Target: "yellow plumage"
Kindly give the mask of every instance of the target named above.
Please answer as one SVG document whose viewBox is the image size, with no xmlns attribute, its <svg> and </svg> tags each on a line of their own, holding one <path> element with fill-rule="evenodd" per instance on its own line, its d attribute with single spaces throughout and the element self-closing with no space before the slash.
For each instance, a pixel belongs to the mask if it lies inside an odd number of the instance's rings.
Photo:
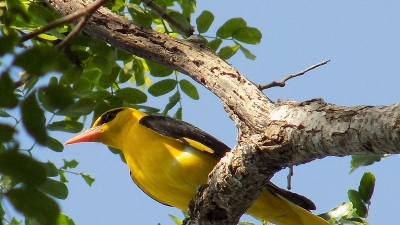
<svg viewBox="0 0 400 225">
<path fill-rule="evenodd" d="M 197 128 L 189 124 L 169 118 L 150 116 L 140 111 L 129 108 L 121 108 L 104 113 L 88 131 L 68 141 L 66 144 L 89 141 L 100 142 L 115 148 L 121 149 L 131 172 L 132 179 L 144 192 L 154 199 L 164 204 L 170 205 L 186 211 L 190 200 L 195 196 L 197 187 L 207 182 L 207 176 L 216 164 L 223 153 L 228 150 L 224 144 Z M 301 196 L 279 189 L 271 183 L 270 188 L 266 189 L 246 213 L 261 219 L 281 225 L 328 225 L 328 222 L 291 202 L 276 193 L 271 193 L 274 189 L 283 194 L 300 201 L 309 200 Z M 219 148 L 225 149 L 212 149 Z"/>
</svg>

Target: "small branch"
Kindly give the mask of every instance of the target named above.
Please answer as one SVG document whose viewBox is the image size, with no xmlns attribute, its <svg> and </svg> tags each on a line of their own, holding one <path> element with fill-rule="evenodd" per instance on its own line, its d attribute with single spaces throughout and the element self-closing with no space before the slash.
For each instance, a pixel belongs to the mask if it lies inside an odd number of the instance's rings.
<svg viewBox="0 0 400 225">
<path fill-rule="evenodd" d="M 50 22 L 50 23 L 43 27 L 37 30 L 27 34 L 21 36 L 21 42 L 24 42 L 36 36 L 52 29 L 58 26 L 63 24 L 68 23 L 82 16 L 84 16 L 84 17 L 79 23 L 72 31 L 60 44 L 63 44 L 58 48 L 62 48 L 65 44 L 65 42 L 71 40 L 71 38 L 77 34 L 83 27 L 83 26 L 94 12 L 103 4 L 108 0 L 98 0 L 92 4 L 87 7 L 77 11 L 76 12 L 69 15 L 63 17 L 58 20 Z M 83 24 L 79 26 L 80 25 L 82 21 Z"/>
<path fill-rule="evenodd" d="M 326 64 L 331 60 L 325 60 L 317 64 L 311 66 L 306 69 L 294 74 L 290 74 L 284 78 L 280 81 L 273 81 L 264 85 L 258 85 L 259 90 L 263 90 L 274 87 L 278 86 L 279 87 L 283 87 L 285 86 L 285 82 L 289 80 L 298 76 L 304 75 L 305 73 L 318 67 Z"/>
<path fill-rule="evenodd" d="M 152 0 L 142 0 L 142 2 L 150 8 L 161 17 L 161 18 L 165 20 L 171 25 L 177 29 L 179 33 L 186 37 L 190 37 L 194 33 L 194 29 L 192 26 L 188 27 L 187 27 L 183 25 L 179 22 L 173 18 L 162 8 L 158 5 Z"/>
<path fill-rule="evenodd" d="M 67 43 L 81 31 L 86 23 L 94 12 L 108 0 L 98 0 L 92 4 L 80 10 L 79 10 L 72 14 L 63 17 L 58 20 L 51 22 L 45 26 L 37 30 L 27 34 L 21 36 L 21 42 L 24 42 L 40 34 L 50 30 L 60 25 L 71 22 L 76 19 L 82 16 L 84 16 L 75 27 L 66 37 L 66 38 L 57 45 L 57 49 L 62 49 Z M 22 78 L 14 83 L 15 89 L 23 85 L 31 79 L 31 76 L 27 75 L 20 77 Z"/>
<path fill-rule="evenodd" d="M 68 35 L 64 40 L 57 45 L 57 48 L 61 49 L 74 37 L 81 31 L 94 12 L 108 0 L 99 0 L 95 2 L 82 10 L 84 15 L 79 22 L 75 27 Z"/>
<path fill-rule="evenodd" d="M 291 184 L 292 178 L 294 174 L 293 169 L 293 165 L 288 167 L 289 168 L 289 172 L 287 176 L 287 189 L 290 190 L 291 190 L 292 185 Z"/>
</svg>

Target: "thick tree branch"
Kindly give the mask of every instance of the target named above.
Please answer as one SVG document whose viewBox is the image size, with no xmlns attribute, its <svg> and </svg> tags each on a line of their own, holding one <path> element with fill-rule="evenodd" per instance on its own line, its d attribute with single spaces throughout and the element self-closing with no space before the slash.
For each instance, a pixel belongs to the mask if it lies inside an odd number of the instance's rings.
<svg viewBox="0 0 400 225">
<path fill-rule="evenodd" d="M 241 215 L 251 204 L 274 173 L 284 167 L 307 162 L 330 155 L 341 156 L 353 154 L 392 153 L 400 152 L 399 129 L 400 124 L 399 105 L 384 107 L 361 106 L 357 107 L 347 107 L 328 104 L 320 100 L 312 100 L 301 103 L 285 102 L 274 104 L 252 83 L 233 67 L 223 60 L 214 52 L 202 44 L 174 38 L 134 24 L 101 7 L 93 15 L 84 28 L 85 33 L 131 53 L 163 65 L 188 75 L 211 91 L 223 101 L 224 107 L 239 128 L 238 145 L 221 160 L 210 175 L 208 183 L 200 189 L 195 201 L 190 206 L 190 219 L 186 220 L 186 224 L 225 224 L 235 224 Z M 61 15 L 67 15 L 88 6 L 91 2 L 87 0 L 47 0 Z"/>
<path fill-rule="evenodd" d="M 310 159 L 321 158 L 328 156 L 344 156 L 354 154 L 395 154 L 400 152 L 400 104 L 396 104 L 391 106 L 357 106 L 349 107 L 325 103 L 322 99 L 314 99 L 299 104 L 291 102 L 279 102 L 280 106 L 271 111 L 270 116 L 270 123 L 265 132 L 265 136 L 259 145 L 262 150 L 268 151 L 278 146 L 280 153 L 286 158 L 291 158 L 291 164 L 301 164 L 310 161 Z M 283 164 L 280 166 L 289 166 Z"/>
</svg>

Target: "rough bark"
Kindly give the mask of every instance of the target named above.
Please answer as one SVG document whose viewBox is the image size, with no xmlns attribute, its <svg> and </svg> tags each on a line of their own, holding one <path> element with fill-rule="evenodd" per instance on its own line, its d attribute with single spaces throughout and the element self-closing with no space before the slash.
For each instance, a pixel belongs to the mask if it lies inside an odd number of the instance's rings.
<svg viewBox="0 0 400 225">
<path fill-rule="evenodd" d="M 209 177 L 208 183 L 200 188 L 195 200 L 191 203 L 189 212 L 191 217 L 185 224 L 236 224 L 240 217 L 256 198 L 270 178 L 279 170 L 290 165 L 300 164 L 328 156 L 341 156 L 357 154 L 400 153 L 400 105 L 384 106 L 362 106 L 350 107 L 328 104 L 319 98 L 300 103 L 288 102 L 273 103 L 252 83 L 233 67 L 218 57 L 218 55 L 203 44 L 175 38 L 136 25 L 104 8 L 100 8 L 92 17 L 84 29 L 85 33 L 133 54 L 150 60 L 186 74 L 211 91 L 221 99 L 226 110 L 239 128 L 238 145 L 221 160 Z M 92 3 L 87 0 L 47 0 L 49 4 L 62 15 L 67 15 Z"/>
</svg>

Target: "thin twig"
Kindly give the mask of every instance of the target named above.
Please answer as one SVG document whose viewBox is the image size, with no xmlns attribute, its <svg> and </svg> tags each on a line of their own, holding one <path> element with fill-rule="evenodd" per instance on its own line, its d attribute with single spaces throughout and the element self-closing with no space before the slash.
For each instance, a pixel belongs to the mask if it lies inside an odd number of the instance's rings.
<svg viewBox="0 0 400 225">
<path fill-rule="evenodd" d="M 58 26 L 63 24 L 68 23 L 84 15 L 89 18 L 102 4 L 108 0 L 98 0 L 87 7 L 77 11 L 73 13 L 63 17 L 55 21 L 50 22 L 50 23 L 43 27 L 37 30 L 27 34 L 21 36 L 21 42 L 24 42 L 38 35 L 48 31 Z M 71 35 L 78 26 L 74 28 L 74 30 L 64 39 L 70 39 L 67 37 Z M 77 30 L 79 31 L 83 28 L 81 28 Z M 87 20 L 86 18 L 85 23 Z"/>
<path fill-rule="evenodd" d="M 156 3 L 152 0 L 142 0 L 142 2 L 150 8 L 162 18 L 168 22 L 171 25 L 178 30 L 178 32 L 184 36 L 185 37 L 189 37 L 194 34 L 194 29 L 192 26 L 188 27 L 187 27 L 183 25 L 179 22 L 173 18 L 162 8 Z"/>
<path fill-rule="evenodd" d="M 278 86 L 279 87 L 283 87 L 285 86 L 285 82 L 289 80 L 298 76 L 304 75 L 305 73 L 318 67 L 326 64 L 331 60 L 325 60 L 321 62 L 311 66 L 306 69 L 294 74 L 290 74 L 284 78 L 280 81 L 273 81 L 264 85 L 258 85 L 258 87 L 260 90 L 264 90 L 270 88 Z"/>
<path fill-rule="evenodd" d="M 66 37 L 66 38 L 57 45 L 57 49 L 62 49 L 66 44 L 82 30 L 84 26 L 91 16 L 100 6 L 104 4 L 108 0 L 98 0 L 90 5 L 69 15 L 63 17 L 55 21 L 51 22 L 45 26 L 37 30 L 30 33 L 24 35 L 20 37 L 21 42 L 24 42 L 56 27 L 63 24 L 68 23 L 82 16 L 83 17 L 70 33 Z M 21 77 L 21 79 L 15 82 L 14 85 L 17 88 L 23 85 L 30 80 L 32 76 L 26 75 Z"/>
<path fill-rule="evenodd" d="M 61 49 L 74 37 L 81 31 L 94 12 L 108 0 L 99 0 L 95 2 L 82 10 L 84 11 L 84 15 L 79 22 L 74 28 L 68 35 L 64 40 L 57 45 L 57 48 Z"/>
<path fill-rule="evenodd" d="M 292 178 L 294 174 L 293 169 L 293 165 L 292 165 L 290 166 L 289 167 L 289 172 L 287 176 L 287 189 L 290 190 L 291 190 L 292 185 L 291 184 Z"/>
</svg>

